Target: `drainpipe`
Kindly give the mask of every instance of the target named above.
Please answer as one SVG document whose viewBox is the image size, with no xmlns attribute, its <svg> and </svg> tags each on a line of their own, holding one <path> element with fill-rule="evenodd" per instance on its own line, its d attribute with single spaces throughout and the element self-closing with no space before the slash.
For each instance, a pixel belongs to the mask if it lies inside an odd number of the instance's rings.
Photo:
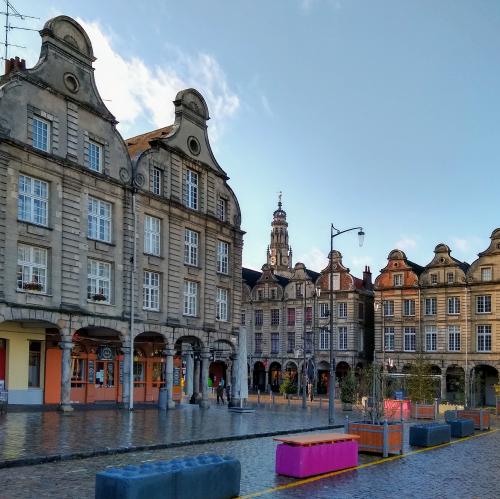
<svg viewBox="0 0 500 499">
<path fill-rule="evenodd" d="M 132 193 L 133 230 L 133 249 L 130 285 L 131 286 L 130 295 L 131 304 L 130 305 L 130 349 L 129 396 L 129 411 L 133 411 L 134 407 L 134 375 L 133 371 L 134 363 L 134 325 L 135 303 L 134 293 L 135 283 L 136 261 L 136 247 L 137 225 L 136 202 L 135 194 L 137 189 L 133 188 Z"/>
</svg>

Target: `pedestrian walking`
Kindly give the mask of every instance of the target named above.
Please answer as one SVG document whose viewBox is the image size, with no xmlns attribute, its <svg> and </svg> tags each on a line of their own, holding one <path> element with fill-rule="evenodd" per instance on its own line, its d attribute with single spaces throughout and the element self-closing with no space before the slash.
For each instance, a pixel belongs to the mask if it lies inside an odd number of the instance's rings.
<svg viewBox="0 0 500 499">
<path fill-rule="evenodd" d="M 216 390 L 217 399 L 217 403 L 218 405 L 220 401 L 224 406 L 224 387 L 223 387 L 220 382 Z"/>
</svg>

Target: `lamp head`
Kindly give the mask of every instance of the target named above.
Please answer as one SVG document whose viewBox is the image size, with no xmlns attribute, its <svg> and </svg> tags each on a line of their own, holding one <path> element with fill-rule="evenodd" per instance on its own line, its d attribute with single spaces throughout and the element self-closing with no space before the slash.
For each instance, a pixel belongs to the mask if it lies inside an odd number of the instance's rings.
<svg viewBox="0 0 500 499">
<path fill-rule="evenodd" d="M 362 228 L 358 231 L 359 245 L 361 248 L 363 245 L 365 233 Z"/>
</svg>

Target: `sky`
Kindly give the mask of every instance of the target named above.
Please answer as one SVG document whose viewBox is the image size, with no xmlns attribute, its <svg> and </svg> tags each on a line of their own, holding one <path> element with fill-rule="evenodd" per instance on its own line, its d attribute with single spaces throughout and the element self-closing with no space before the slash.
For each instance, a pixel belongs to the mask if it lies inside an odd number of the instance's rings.
<svg viewBox="0 0 500 499">
<path fill-rule="evenodd" d="M 281 190 L 288 222 L 294 262 L 302 262 L 317 272 L 326 267 L 330 243 L 330 223 L 341 230 L 361 225 L 366 233 L 364 246 L 359 248 L 356 230 L 342 235 L 332 241 L 353 274 L 360 276 L 365 265 L 370 266 L 375 278 L 393 248 L 403 249 L 409 259 L 424 266 L 431 261 L 437 243 L 449 244 L 454 257 L 470 263 L 488 246 L 491 232 L 500 225 L 500 3 L 496 0 L 363 0 L 176 0 L 120 1 L 14 0 L 17 11 L 40 18 L 15 24 L 40 30 L 48 18 L 61 14 L 77 18 L 88 32 L 97 58 L 95 76 L 102 98 L 120 122 L 118 128 L 125 138 L 173 123 L 173 99 L 179 90 L 194 86 L 205 96 L 210 110 L 209 137 L 218 162 L 227 173 L 240 204 L 245 235 L 243 265 L 258 270 L 264 264 L 274 210 Z M 8 56 L 21 55 L 31 67 L 39 58 L 40 38 L 37 32 L 12 30 L 9 41 L 27 48 L 12 48 Z"/>
</svg>

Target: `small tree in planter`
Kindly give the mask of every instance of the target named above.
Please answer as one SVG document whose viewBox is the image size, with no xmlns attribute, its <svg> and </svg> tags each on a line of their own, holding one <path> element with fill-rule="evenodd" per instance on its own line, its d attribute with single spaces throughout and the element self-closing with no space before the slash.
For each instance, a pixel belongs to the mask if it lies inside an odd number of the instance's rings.
<svg viewBox="0 0 500 499">
<path fill-rule="evenodd" d="M 340 384 L 341 399 L 343 406 L 343 410 L 352 410 L 352 406 L 356 400 L 356 396 L 357 384 L 356 379 L 352 370 L 349 370 L 346 376 L 342 380 Z"/>
<path fill-rule="evenodd" d="M 435 419 L 436 411 L 434 400 L 435 392 L 435 386 L 431 375 L 432 371 L 430 362 L 420 353 L 415 359 L 411 367 L 407 382 L 407 389 L 409 397 L 412 403 L 411 412 L 413 418 Z"/>
<path fill-rule="evenodd" d="M 297 391 L 297 386 L 292 380 L 289 373 L 285 373 L 283 377 L 283 380 L 279 388 L 280 393 L 288 398 L 290 394 L 295 394 Z"/>
</svg>

